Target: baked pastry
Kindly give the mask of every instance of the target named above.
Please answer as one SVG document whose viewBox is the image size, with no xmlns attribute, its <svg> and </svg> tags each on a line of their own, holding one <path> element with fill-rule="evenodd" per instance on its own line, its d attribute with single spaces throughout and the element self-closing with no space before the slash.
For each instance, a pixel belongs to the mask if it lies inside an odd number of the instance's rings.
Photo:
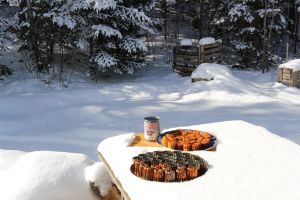
<svg viewBox="0 0 300 200">
<path fill-rule="evenodd" d="M 156 181 L 163 182 L 178 182 L 190 180 L 198 177 L 206 172 L 207 168 L 207 163 L 203 159 L 198 156 L 178 151 L 157 151 L 153 152 L 148 152 L 144 154 L 140 154 L 132 159 L 133 163 L 131 169 L 133 174 L 146 180 Z"/>
<path fill-rule="evenodd" d="M 162 137 L 161 142 L 162 145 L 171 149 L 182 150 L 184 151 L 199 150 L 206 148 L 210 145 L 213 138 L 214 137 L 210 134 L 206 132 L 202 132 L 195 130 L 178 129 L 178 130 L 171 131 L 167 133 Z"/>
</svg>

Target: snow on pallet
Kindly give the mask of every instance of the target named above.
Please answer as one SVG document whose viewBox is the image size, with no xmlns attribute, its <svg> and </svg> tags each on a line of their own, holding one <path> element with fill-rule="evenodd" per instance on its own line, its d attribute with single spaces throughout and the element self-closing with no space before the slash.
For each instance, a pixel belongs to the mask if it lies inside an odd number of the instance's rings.
<svg viewBox="0 0 300 200">
<path fill-rule="evenodd" d="M 279 66 L 278 77 L 278 82 L 288 86 L 300 87 L 300 59 L 297 59 L 284 63 Z"/>
<path fill-rule="evenodd" d="M 189 74 L 194 71 L 199 64 L 204 63 L 211 63 L 220 62 L 222 59 L 222 45 L 220 41 L 216 41 L 212 38 L 203 38 L 196 45 L 194 41 L 185 39 L 184 41 L 181 41 L 180 45 L 176 45 L 173 49 L 173 69 L 178 71 L 182 73 L 186 73 Z"/>
</svg>

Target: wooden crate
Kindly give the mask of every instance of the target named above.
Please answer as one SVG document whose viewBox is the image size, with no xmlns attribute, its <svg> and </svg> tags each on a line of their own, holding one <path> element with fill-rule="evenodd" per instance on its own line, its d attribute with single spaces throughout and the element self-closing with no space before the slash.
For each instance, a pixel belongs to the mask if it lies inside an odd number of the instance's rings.
<svg viewBox="0 0 300 200">
<path fill-rule="evenodd" d="M 92 182 L 90 182 L 90 187 L 95 196 L 98 197 L 99 200 L 122 200 L 122 198 L 121 193 L 115 184 L 112 184 L 112 185 L 109 189 L 107 194 L 105 196 L 101 196 L 100 192 L 97 186 Z"/>
<path fill-rule="evenodd" d="M 289 86 L 298 87 L 300 88 L 300 71 L 298 71 L 294 72 L 293 69 L 285 68 L 279 68 L 278 73 L 278 82 L 279 82 L 285 85 Z"/>
<path fill-rule="evenodd" d="M 199 64 L 204 63 L 213 63 L 222 61 L 222 47 L 221 43 L 217 42 L 212 44 L 196 46 L 197 45 L 191 46 L 184 46 L 176 45 L 173 49 L 173 70 L 179 71 L 180 73 L 185 74 L 189 74 L 189 75 L 196 69 Z"/>
<path fill-rule="evenodd" d="M 219 42 L 211 44 L 203 45 L 200 46 L 201 50 L 201 62 L 204 63 L 209 63 L 218 62 L 222 61 L 222 47 L 220 42 Z"/>
</svg>

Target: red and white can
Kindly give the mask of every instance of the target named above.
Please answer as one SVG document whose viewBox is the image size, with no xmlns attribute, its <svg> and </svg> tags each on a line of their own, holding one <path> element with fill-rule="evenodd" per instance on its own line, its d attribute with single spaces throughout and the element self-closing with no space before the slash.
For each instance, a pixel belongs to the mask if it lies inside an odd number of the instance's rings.
<svg viewBox="0 0 300 200">
<path fill-rule="evenodd" d="M 144 136 L 145 140 L 147 140 L 151 141 L 156 140 L 158 136 L 160 133 L 160 118 L 155 116 L 144 117 Z"/>
</svg>

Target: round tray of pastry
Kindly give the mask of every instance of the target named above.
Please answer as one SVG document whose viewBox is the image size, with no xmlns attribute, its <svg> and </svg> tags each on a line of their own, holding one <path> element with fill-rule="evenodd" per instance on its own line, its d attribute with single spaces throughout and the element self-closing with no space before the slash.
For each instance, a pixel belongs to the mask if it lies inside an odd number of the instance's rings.
<svg viewBox="0 0 300 200">
<path fill-rule="evenodd" d="M 196 130 L 182 129 L 178 129 L 166 132 L 165 132 L 159 135 L 157 139 L 157 143 L 162 146 L 171 149 L 183 151 L 193 151 L 204 150 L 208 150 L 212 149 L 216 147 L 217 141 L 216 137 L 210 133 Z"/>
<path fill-rule="evenodd" d="M 136 176 L 141 178 L 145 180 L 161 182 L 179 182 L 188 181 L 199 177 L 206 173 L 208 169 L 208 165 L 206 161 L 202 158 L 196 155 L 179 151 L 156 151 L 152 152 L 148 152 L 144 154 L 140 154 L 132 158 L 133 162 L 130 168 L 131 172 Z"/>
</svg>

